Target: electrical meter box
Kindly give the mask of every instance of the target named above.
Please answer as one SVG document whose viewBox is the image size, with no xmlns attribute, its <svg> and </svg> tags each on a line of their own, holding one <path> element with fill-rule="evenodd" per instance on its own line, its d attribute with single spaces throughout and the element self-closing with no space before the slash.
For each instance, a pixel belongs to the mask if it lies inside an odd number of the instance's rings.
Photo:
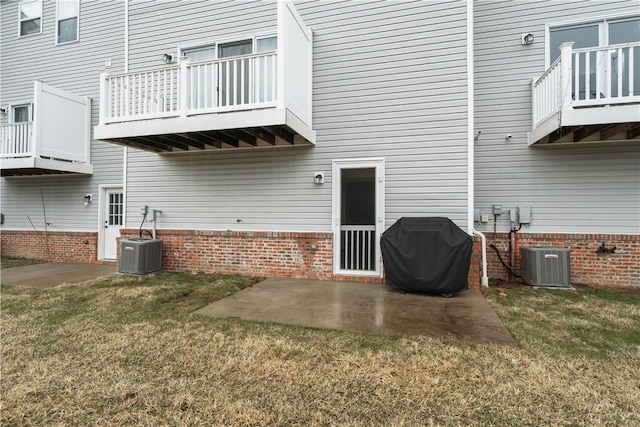
<svg viewBox="0 0 640 427">
<path fill-rule="evenodd" d="M 123 273 L 136 274 L 140 275 L 155 272 L 161 270 L 162 266 L 162 240 L 158 239 L 128 239 L 120 241 L 118 265 L 118 272 Z"/>
<path fill-rule="evenodd" d="M 570 261 L 570 249 L 549 247 L 528 247 L 524 246 L 520 248 L 522 280 L 527 284 L 538 287 L 546 287 L 571 288 Z"/>
</svg>

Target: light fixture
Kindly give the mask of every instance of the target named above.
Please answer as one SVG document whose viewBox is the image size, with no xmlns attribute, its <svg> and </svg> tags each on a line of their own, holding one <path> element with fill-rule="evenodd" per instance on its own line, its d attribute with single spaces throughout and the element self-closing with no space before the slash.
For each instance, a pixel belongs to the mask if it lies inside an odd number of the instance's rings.
<svg viewBox="0 0 640 427">
<path fill-rule="evenodd" d="M 92 201 L 92 194 L 86 194 L 83 198 L 83 203 L 85 206 L 89 205 Z"/>
<path fill-rule="evenodd" d="M 524 45 L 529 45 L 533 44 L 534 40 L 534 35 L 531 33 L 524 33 L 522 34 L 521 35 L 521 44 Z"/>
<path fill-rule="evenodd" d="M 314 172 L 314 184 L 318 185 L 323 184 L 324 184 L 324 172 Z"/>
<path fill-rule="evenodd" d="M 7 108 L 4 107 L 0 107 L 0 114 L 6 114 L 7 112 Z"/>
<path fill-rule="evenodd" d="M 168 54 L 164 53 L 166 54 L 163 54 L 163 59 L 162 59 L 165 64 L 169 64 L 173 63 L 173 59 L 172 55 Z"/>
</svg>

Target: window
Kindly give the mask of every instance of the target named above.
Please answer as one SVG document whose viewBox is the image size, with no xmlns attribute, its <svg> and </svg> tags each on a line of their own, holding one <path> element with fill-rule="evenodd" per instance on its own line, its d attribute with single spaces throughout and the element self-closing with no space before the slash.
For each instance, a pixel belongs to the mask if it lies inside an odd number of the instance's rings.
<svg viewBox="0 0 640 427">
<path fill-rule="evenodd" d="M 42 32 L 42 5 L 41 0 L 25 0 L 20 2 L 19 7 L 19 36 L 23 36 L 40 33 Z"/>
<path fill-rule="evenodd" d="M 31 104 L 24 104 L 20 105 L 12 105 L 10 109 L 10 123 L 28 122 L 32 120 L 32 111 Z"/>
<path fill-rule="evenodd" d="M 247 104 L 255 102 L 271 102 L 275 100 L 276 94 L 276 61 L 275 56 L 271 54 L 277 50 L 277 38 L 273 36 L 263 36 L 226 43 L 214 44 L 179 50 L 181 55 L 187 57 L 194 63 L 226 58 L 231 59 L 218 67 L 203 64 L 196 67 L 191 79 L 191 92 L 193 99 L 191 108 L 203 108 L 222 107 Z M 254 54 L 254 58 L 245 57 Z M 264 54 L 256 58 L 255 54 Z"/>
<path fill-rule="evenodd" d="M 625 18 L 607 19 L 588 23 L 549 27 L 547 65 L 553 63 L 560 55 L 559 45 L 564 42 L 574 42 L 573 49 L 612 46 L 618 46 L 630 43 L 640 42 L 640 17 L 629 17 Z M 629 73 L 631 69 L 635 75 L 640 69 L 640 45 L 619 50 L 611 49 L 611 62 L 607 66 L 609 77 L 601 73 L 600 82 L 600 88 L 605 87 L 607 77 L 610 81 L 611 87 L 610 96 L 626 96 L 630 94 L 640 94 L 640 79 L 630 79 Z M 597 91 L 596 72 L 596 67 L 606 59 L 605 55 L 602 50 L 596 52 L 596 50 L 584 53 L 590 57 L 583 56 L 578 68 L 579 87 L 585 87 L 587 75 L 589 79 L 589 88 L 577 94 L 573 94 L 575 99 L 580 99 L 604 97 L 603 90 Z M 622 87 L 618 89 L 617 82 L 620 73 L 622 80 Z M 589 59 L 589 71 L 585 70 L 585 59 Z M 621 58 L 618 62 L 618 52 L 621 52 Z M 575 57 L 572 64 L 575 68 Z M 629 82 L 633 82 L 632 87 Z"/>
<path fill-rule="evenodd" d="M 76 41 L 78 40 L 79 18 L 79 0 L 57 0 L 57 32 L 56 41 L 58 44 Z"/>
</svg>

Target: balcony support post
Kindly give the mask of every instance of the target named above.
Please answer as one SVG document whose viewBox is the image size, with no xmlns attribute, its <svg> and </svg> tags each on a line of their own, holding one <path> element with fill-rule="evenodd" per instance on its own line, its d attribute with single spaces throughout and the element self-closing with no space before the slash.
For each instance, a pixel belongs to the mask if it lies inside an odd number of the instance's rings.
<svg viewBox="0 0 640 427">
<path fill-rule="evenodd" d="M 571 109 L 572 99 L 572 49 L 574 42 L 566 42 L 561 44 L 560 48 L 561 52 L 561 69 L 560 88 L 559 92 L 561 109 Z"/>
</svg>

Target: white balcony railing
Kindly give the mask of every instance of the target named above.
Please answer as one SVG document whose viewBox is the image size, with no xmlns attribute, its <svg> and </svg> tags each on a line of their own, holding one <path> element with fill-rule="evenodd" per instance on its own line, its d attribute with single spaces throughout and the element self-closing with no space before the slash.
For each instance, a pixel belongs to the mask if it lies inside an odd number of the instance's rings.
<svg viewBox="0 0 640 427">
<path fill-rule="evenodd" d="M 573 49 L 573 42 L 561 44 L 561 55 L 545 72 L 542 76 L 532 82 L 532 119 L 534 128 L 555 114 L 563 110 L 585 107 L 596 107 L 640 103 L 640 98 L 637 63 L 640 52 L 640 43 L 636 42 L 627 44 L 593 48 Z"/>
<path fill-rule="evenodd" d="M 104 72 L 101 76 L 101 124 L 167 117 L 188 116 L 196 114 L 236 111 L 272 107 L 276 105 L 277 97 L 277 52 L 270 52 L 192 63 L 188 58 L 180 58 L 179 64 L 160 69 L 109 75 Z"/>
<path fill-rule="evenodd" d="M 32 144 L 32 122 L 20 122 L 0 125 L 0 158 L 6 159 L 15 158 L 30 157 L 34 155 Z"/>
</svg>

